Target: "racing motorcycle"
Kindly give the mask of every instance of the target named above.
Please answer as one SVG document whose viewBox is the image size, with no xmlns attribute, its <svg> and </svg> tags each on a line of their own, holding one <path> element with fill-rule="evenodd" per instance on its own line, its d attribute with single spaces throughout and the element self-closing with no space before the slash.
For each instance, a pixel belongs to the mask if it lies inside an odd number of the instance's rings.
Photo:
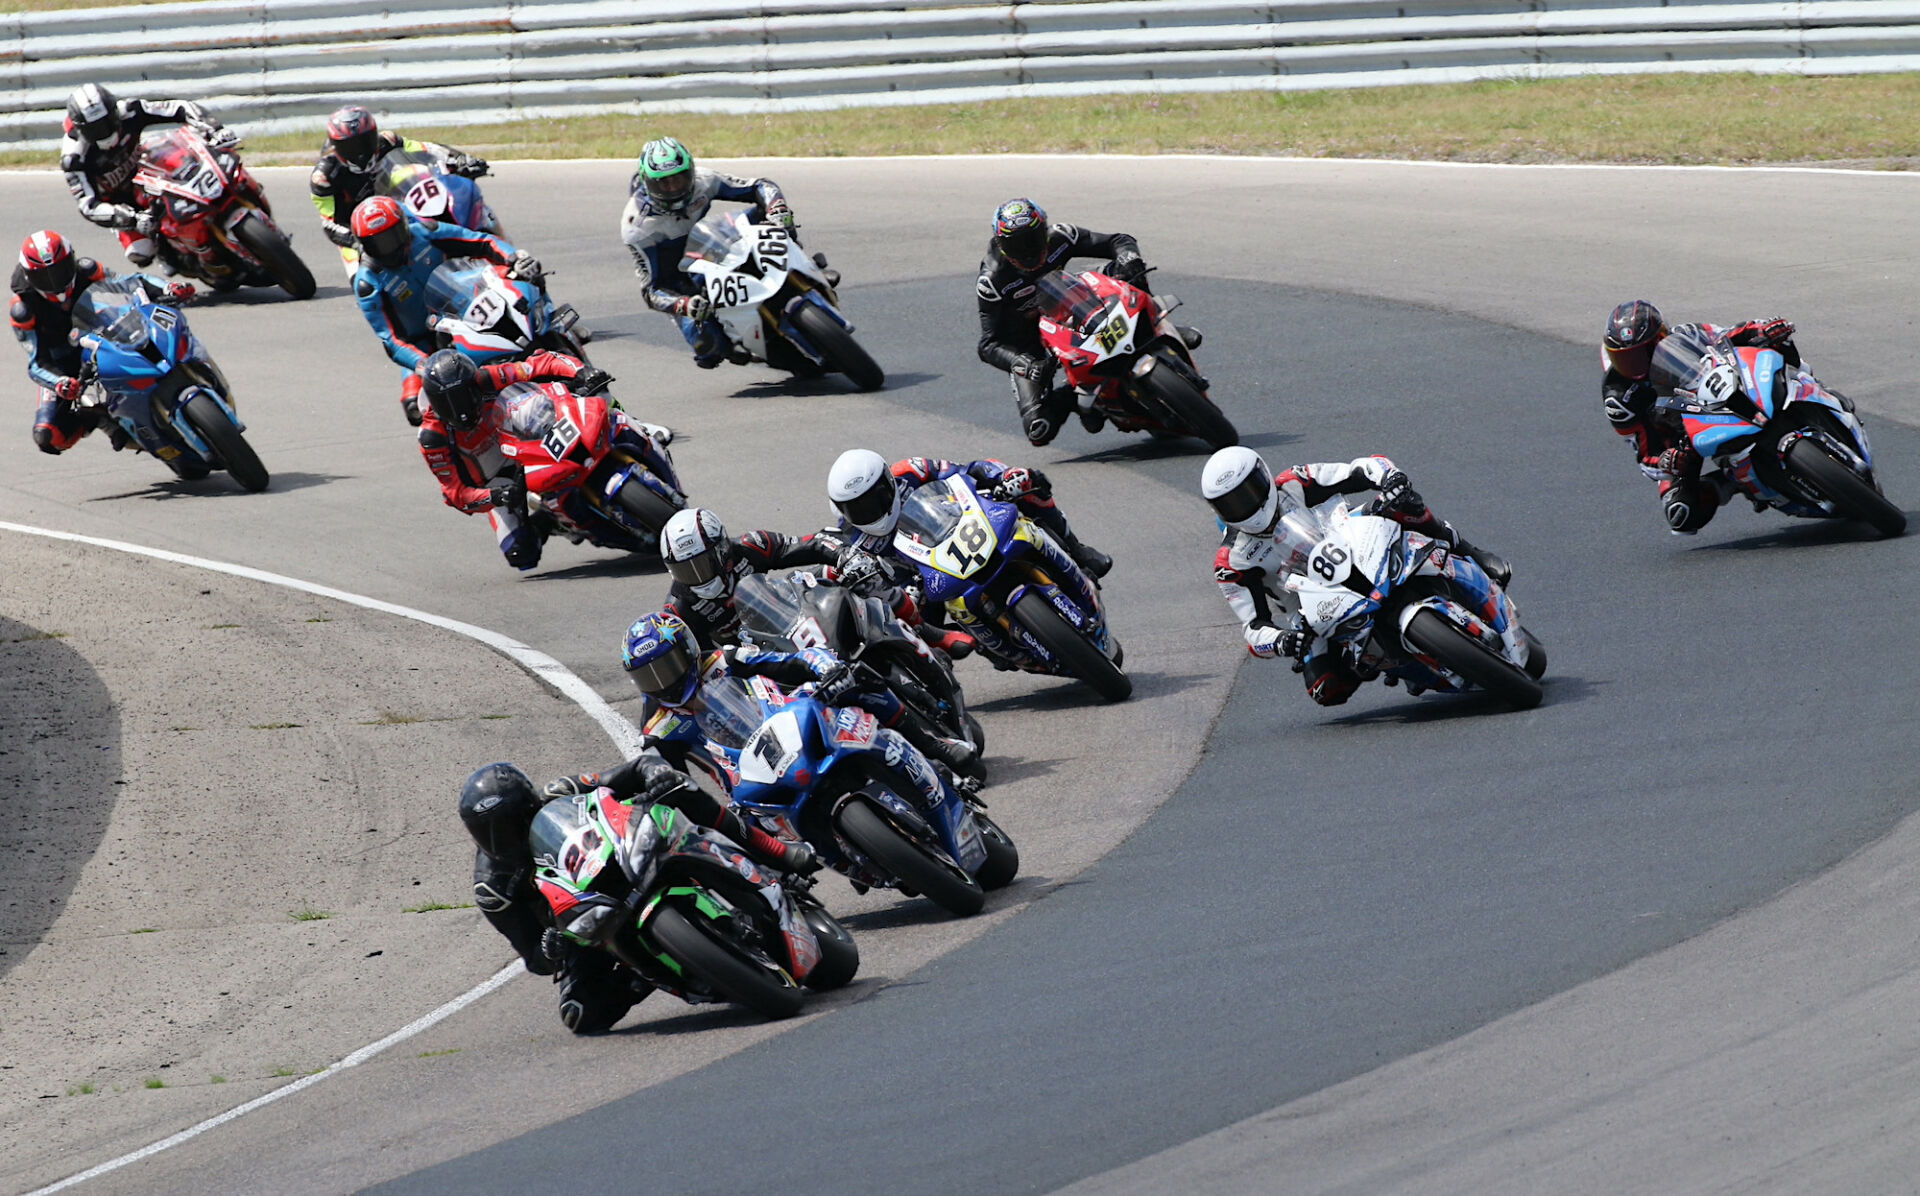
<svg viewBox="0 0 1920 1196">
<path fill-rule="evenodd" d="M 89 383 L 82 406 L 102 406 L 140 449 L 158 458 L 184 480 L 204 479 L 213 469 L 224 469 L 246 490 L 258 493 L 269 486 L 270 475 L 242 434 L 245 427 L 231 403 L 228 381 L 189 328 L 179 308 L 152 302 L 138 280 L 125 278 L 91 284 L 73 309 L 76 342 L 83 354 L 82 378 Z"/>
<path fill-rule="evenodd" d="M 1656 406 L 1678 415 L 1694 448 L 1704 460 L 1712 461 L 1760 511 L 1770 506 L 1796 517 L 1847 519 L 1868 523 L 1883 536 L 1898 536 L 1906 529 L 1906 515 L 1885 497 L 1875 476 L 1869 440 L 1849 398 L 1823 387 L 1805 370 L 1789 366 L 1779 352 L 1766 348 L 1736 347 L 1683 326 L 1661 340 L 1652 360 L 1648 379 L 1665 394 Z"/>
<path fill-rule="evenodd" d="M 824 648 L 846 661 L 866 664 L 883 680 L 890 693 L 932 722 L 942 736 L 971 743 L 977 751 L 971 774 L 985 776 L 978 756 L 984 753 L 985 737 L 977 719 L 966 710 L 963 691 L 949 664 L 879 598 L 857 594 L 840 585 L 828 584 L 809 571 L 778 578 L 755 574 L 739 579 L 734 596 L 743 631 L 757 645 L 778 651 L 797 652 L 809 647 Z"/>
<path fill-rule="evenodd" d="M 808 843 L 826 865 L 842 873 L 860 890 L 878 886 L 924 896 L 950 913 L 966 917 L 984 908 L 984 891 L 1006 886 L 1017 875 L 1019 858 L 1014 842 L 984 813 L 984 805 L 952 784 L 902 736 L 880 727 L 876 716 L 854 707 L 831 708 L 813 697 L 810 685 L 788 692 L 764 678 L 737 678 L 711 675 L 700 691 L 705 706 L 706 750 L 741 817 L 755 819 L 767 832 Z M 669 711 L 648 728 L 665 739 L 692 737 L 678 725 L 687 715 Z"/>
<path fill-rule="evenodd" d="M 143 135 L 133 184 L 147 195 L 146 208 L 161 217 L 156 236 L 162 258 L 176 270 L 221 292 L 245 285 L 278 286 L 296 299 L 311 298 L 317 291 L 312 273 L 291 246 L 290 239 L 274 222 L 266 194 L 232 149 L 213 150 L 198 132 L 186 126 L 150 128 Z"/>
<path fill-rule="evenodd" d="M 878 390 L 885 382 L 885 373 L 851 335 L 855 329 L 839 309 L 835 287 L 824 270 L 824 257 L 808 255 L 787 229 L 772 223 L 754 224 L 744 212 L 710 214 L 689 232 L 682 270 L 700 282 L 714 310 L 714 316 L 733 343 L 738 365 L 754 360 L 803 377 L 840 372 L 860 391 Z"/>
<path fill-rule="evenodd" d="M 1169 315 L 1180 303 L 1172 294 L 1157 296 L 1096 271 L 1075 274 L 1055 270 L 1037 282 L 1040 338 L 1074 388 L 1082 413 L 1097 413 L 1122 431 L 1146 431 L 1159 437 L 1193 436 L 1216 450 L 1239 443 L 1237 430 L 1207 395 L 1207 386 Z"/>
<path fill-rule="evenodd" d="M 448 171 L 444 163 L 428 150 L 401 147 L 385 153 L 375 168 L 374 194 L 391 196 L 415 216 L 499 236 L 504 235 L 497 217 L 485 200 L 476 180 Z"/>
<path fill-rule="evenodd" d="M 562 933 L 576 943 L 608 951 L 651 984 L 692 1004 L 731 1001 L 773 1018 L 793 1016 L 804 1003 L 803 987 L 821 990 L 846 985 L 858 969 L 859 953 L 849 934 L 800 883 L 791 889 L 755 864 L 738 845 L 668 806 L 625 803 L 605 789 L 549 802 L 537 813 L 529 833 L 536 883 Z"/>
<path fill-rule="evenodd" d="M 917 567 L 927 603 L 944 605 L 949 617 L 973 636 L 982 651 L 1004 665 L 1030 672 L 1078 678 L 1110 702 L 1129 697 L 1133 684 L 1122 670 L 1123 648 L 1108 627 L 1096 585 L 1049 534 L 1019 513 L 1017 506 L 982 493 L 964 473 L 918 487 L 904 502 L 895 533 L 894 548 Z"/>
<path fill-rule="evenodd" d="M 1404 683 L 1412 695 L 1429 689 L 1457 693 L 1473 687 L 1489 691 L 1519 710 L 1536 706 L 1544 697 L 1540 681 L 1548 664 L 1544 645 L 1520 623 L 1512 600 L 1468 555 L 1452 553 L 1443 542 L 1408 530 L 1381 513 L 1385 507 L 1378 499 L 1355 512 L 1341 502 L 1321 514 L 1295 509 L 1282 516 L 1276 539 L 1288 558 L 1283 586 L 1297 597 L 1299 610 L 1325 651 L 1341 653 L 1364 679 L 1383 675 L 1388 685 Z"/>
<path fill-rule="evenodd" d="M 642 435 L 619 419 L 605 396 L 521 382 L 502 389 L 497 400 L 501 409 L 501 451 L 522 470 L 528 494 L 529 514 L 551 519 L 570 540 L 632 553 L 657 553 L 660 529 L 687 502 L 675 475 L 658 473 L 646 463 L 632 438 Z"/>
<path fill-rule="evenodd" d="M 448 258 L 429 275 L 425 296 L 429 328 L 435 332 L 440 347 L 453 347 L 479 365 L 523 357 L 538 351 L 556 352 L 588 361 L 583 341 L 574 332 L 580 316 L 570 305 L 555 305 L 540 282 L 512 277 L 509 268 L 471 258 Z"/>
</svg>

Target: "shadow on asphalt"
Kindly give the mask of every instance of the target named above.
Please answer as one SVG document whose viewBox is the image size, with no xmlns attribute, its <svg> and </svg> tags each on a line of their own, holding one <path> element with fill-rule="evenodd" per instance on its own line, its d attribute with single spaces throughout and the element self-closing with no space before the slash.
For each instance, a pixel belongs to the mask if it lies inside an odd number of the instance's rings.
<svg viewBox="0 0 1920 1196">
<path fill-rule="evenodd" d="M 229 292 L 216 292 L 203 289 L 193 302 L 192 307 L 254 306 L 271 304 L 300 302 L 276 287 L 247 287 Z M 352 293 L 350 287 L 343 285 L 319 285 L 313 298 L 317 300 L 345 297 Z"/>
<path fill-rule="evenodd" d="M 1329 719 L 1329 725 L 1356 727 L 1385 724 L 1412 725 L 1527 713 L 1515 710 L 1503 701 L 1483 691 L 1470 691 L 1463 694 L 1430 694 L 1411 699 L 1400 696 L 1400 700 Z M 1582 701 L 1596 695 L 1604 682 L 1592 682 L 1580 677 L 1556 676 L 1550 672 L 1542 683 L 1546 695 L 1538 709 Z"/>
<path fill-rule="evenodd" d="M 523 580 L 541 582 L 587 577 L 610 577 L 664 574 L 664 568 L 656 556 L 649 554 L 629 554 L 622 557 L 613 557 L 580 563 L 562 568 L 524 574 Z"/>
<path fill-rule="evenodd" d="M 170 476 L 141 489 L 98 496 L 84 501 L 91 502 L 118 501 L 132 499 L 163 501 L 181 498 L 203 499 L 212 498 L 248 497 L 253 493 L 243 489 L 225 473 L 215 472 L 205 478 L 189 481 Z M 274 473 L 266 492 L 301 489 L 338 480 L 351 480 L 351 475 L 289 474 Z"/>
<path fill-rule="evenodd" d="M 1058 769 L 1060 761 L 1052 759 L 1005 758 L 990 754 L 986 758 L 989 784 L 1002 785 L 1051 774 Z"/>
<path fill-rule="evenodd" d="M 1775 549 L 1821 547 L 1834 544 L 1861 542 L 1871 543 L 1884 539 L 1866 524 L 1840 520 L 1820 520 L 1794 523 L 1773 531 L 1760 533 L 1732 540 L 1718 541 L 1694 546 L 1695 551 L 1741 551 Z M 1916 513 L 1909 511 L 1907 515 L 1911 524 Z"/>
</svg>

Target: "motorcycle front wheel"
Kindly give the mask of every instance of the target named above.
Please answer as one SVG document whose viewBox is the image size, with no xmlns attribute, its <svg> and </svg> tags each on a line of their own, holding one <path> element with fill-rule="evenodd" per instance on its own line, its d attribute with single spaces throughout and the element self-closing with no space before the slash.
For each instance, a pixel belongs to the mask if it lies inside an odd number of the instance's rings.
<svg viewBox="0 0 1920 1196">
<path fill-rule="evenodd" d="M 1237 445 L 1239 441 L 1237 430 L 1209 397 L 1181 373 L 1163 362 L 1146 375 L 1143 385 L 1151 391 L 1158 404 L 1166 410 L 1172 426 L 1184 429 L 1216 450 Z"/>
<path fill-rule="evenodd" d="M 1414 614 L 1405 631 L 1405 638 L 1409 646 L 1439 662 L 1441 666 L 1478 687 L 1498 696 L 1517 709 L 1533 708 L 1543 700 L 1544 692 L 1538 680 L 1489 649 L 1431 609 L 1422 609 Z"/>
<path fill-rule="evenodd" d="M 679 509 L 643 483 L 636 480 L 629 480 L 618 492 L 616 500 L 624 513 L 651 537 L 655 537 Z"/>
<path fill-rule="evenodd" d="M 973 816 L 987 850 L 987 858 L 976 875 L 976 880 L 984 890 L 995 890 L 1006 887 L 1018 874 L 1020 859 L 1017 847 L 1006 833 L 983 812 L 976 809 Z"/>
<path fill-rule="evenodd" d="M 1851 469 L 1835 459 L 1811 438 L 1802 437 L 1792 443 L 1785 456 L 1785 466 L 1796 478 L 1831 501 L 1840 517 L 1867 523 L 1883 537 L 1900 536 L 1906 528 L 1906 515 Z"/>
<path fill-rule="evenodd" d="M 723 997 L 771 1018 L 787 1018 L 799 1012 L 804 1002 L 804 993 L 783 973 L 769 970 L 762 962 L 745 956 L 737 945 L 724 941 L 717 931 L 709 931 L 702 922 L 693 922 L 672 906 L 664 906 L 655 913 L 648 931 L 660 948 L 712 985 Z"/>
<path fill-rule="evenodd" d="M 257 213 L 242 220 L 234 228 L 234 236 L 263 266 L 274 278 L 277 284 L 293 298 L 302 300 L 314 297 L 317 287 L 313 275 L 282 232 Z"/>
<path fill-rule="evenodd" d="M 815 901 L 795 899 L 805 921 L 814 933 L 821 951 L 821 958 L 803 982 L 810 990 L 823 991 L 844 987 L 856 976 L 860 961 L 859 950 L 851 935 L 840 922 Z"/>
<path fill-rule="evenodd" d="M 204 394 L 195 394 L 184 407 L 181 415 L 211 447 L 218 461 L 243 488 L 251 492 L 264 491 L 270 483 L 269 473 L 238 429 L 214 400 Z"/>
<path fill-rule="evenodd" d="M 1104 699 L 1110 702 L 1123 701 L 1132 694 L 1132 682 L 1123 671 L 1065 620 L 1042 593 L 1030 589 L 1014 604 L 1014 615 L 1072 676 L 1090 686 Z"/>
<path fill-rule="evenodd" d="M 848 801 L 838 813 L 839 829 L 851 843 L 902 884 L 923 895 L 948 912 L 963 917 L 978 913 L 984 907 L 984 893 L 979 883 L 952 862 L 932 857 L 890 825 L 867 801 L 859 799 Z"/>
<path fill-rule="evenodd" d="M 826 360 L 831 369 L 844 375 L 861 391 L 879 390 L 885 383 L 885 373 L 866 350 L 858 344 L 849 331 L 812 303 L 805 303 L 794 312 L 793 319 L 800 332 L 810 341 Z"/>
</svg>

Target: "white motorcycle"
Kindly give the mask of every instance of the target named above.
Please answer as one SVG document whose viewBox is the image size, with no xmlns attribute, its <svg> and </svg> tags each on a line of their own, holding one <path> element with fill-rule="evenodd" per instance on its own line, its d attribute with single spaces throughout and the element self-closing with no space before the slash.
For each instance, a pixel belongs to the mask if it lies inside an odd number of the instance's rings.
<svg viewBox="0 0 1920 1196">
<path fill-rule="evenodd" d="M 1310 511 L 1291 510 L 1281 519 L 1281 547 L 1290 554 L 1284 586 L 1296 597 L 1301 615 L 1316 636 L 1309 655 L 1339 653 L 1365 678 L 1383 677 L 1388 685 L 1404 683 L 1411 695 L 1430 689 L 1452 693 L 1475 687 L 1488 690 L 1519 710 L 1539 705 L 1547 659 L 1544 645 L 1520 623 L 1512 600 L 1472 559 L 1380 515 L 1378 500 L 1355 513 L 1340 502 L 1318 518 Z"/>
<path fill-rule="evenodd" d="M 836 292 L 819 258 L 810 257 L 786 229 L 771 223 L 755 224 L 742 212 L 711 215 L 697 224 L 688 237 L 682 270 L 699 280 L 719 322 L 739 352 L 738 362 L 759 361 L 802 377 L 841 372 L 861 391 L 879 389 L 885 382 L 885 373 L 852 336 L 853 326 L 839 310 Z"/>
</svg>

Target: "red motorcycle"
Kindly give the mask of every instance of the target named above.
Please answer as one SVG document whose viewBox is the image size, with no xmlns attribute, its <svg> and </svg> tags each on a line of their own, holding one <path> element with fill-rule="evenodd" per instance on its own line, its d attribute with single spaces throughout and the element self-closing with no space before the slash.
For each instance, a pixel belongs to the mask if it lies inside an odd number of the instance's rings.
<svg viewBox="0 0 1920 1196">
<path fill-rule="evenodd" d="M 602 395 L 576 394 L 560 383 L 521 383 L 505 388 L 499 393 L 501 452 L 520 466 L 528 490 L 530 515 L 546 515 L 571 540 L 623 551 L 657 553 L 660 529 L 686 502 L 668 453 L 652 442 Z"/>
<path fill-rule="evenodd" d="M 141 138 L 141 157 L 133 182 L 147 196 L 145 207 L 161 217 L 157 235 L 161 256 L 179 272 L 222 292 L 246 285 L 279 286 L 296 299 L 312 298 L 317 288 L 313 276 L 274 221 L 265 192 L 231 149 L 214 149 L 192 128 L 180 126 L 150 128 Z"/>
<path fill-rule="evenodd" d="M 1138 288 L 1094 271 L 1075 275 L 1055 270 L 1038 281 L 1041 339 L 1075 389 L 1083 412 L 1097 413 L 1121 431 L 1145 431 L 1157 437 L 1194 436 L 1216 449 L 1238 444 L 1238 432 L 1208 396 L 1206 381 L 1196 368 L 1187 345 L 1168 317 L 1179 301 L 1170 295 L 1157 298 Z"/>
</svg>

